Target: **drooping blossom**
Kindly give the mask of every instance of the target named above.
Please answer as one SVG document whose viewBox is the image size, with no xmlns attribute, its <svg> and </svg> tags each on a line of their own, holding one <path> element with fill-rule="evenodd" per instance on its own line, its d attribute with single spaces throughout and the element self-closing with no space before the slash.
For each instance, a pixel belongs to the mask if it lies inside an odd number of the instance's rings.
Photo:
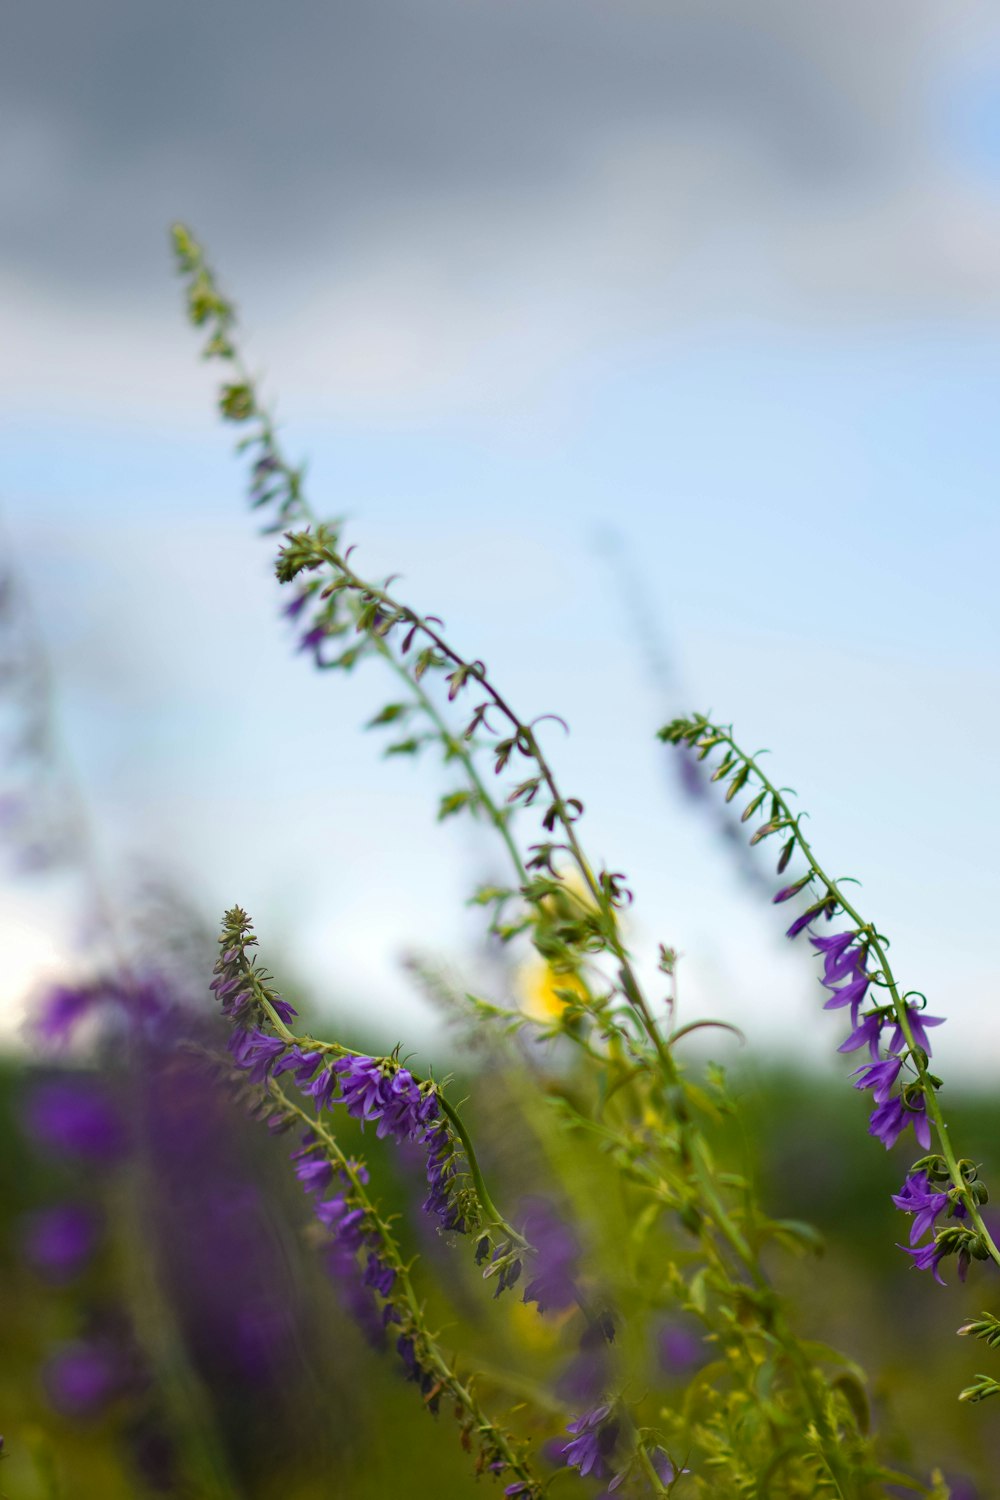
<svg viewBox="0 0 1000 1500">
<path fill-rule="evenodd" d="M 932 1050 L 925 1028 L 943 1025 L 946 1018 L 928 1015 L 912 1005 L 906 1005 L 905 1009 L 914 1043 L 930 1057 Z M 908 1045 L 901 1025 L 897 1020 L 888 1048 L 889 1052 L 894 1054 L 900 1052 L 903 1047 Z"/>
<path fill-rule="evenodd" d="M 855 1070 L 858 1076 L 854 1084 L 855 1089 L 873 1088 L 873 1099 L 876 1104 L 883 1104 L 889 1097 L 902 1066 L 902 1061 L 897 1055 Z"/>
<path fill-rule="evenodd" d="M 894 1096 L 877 1105 L 872 1114 L 869 1125 L 869 1133 L 882 1141 L 887 1149 L 891 1149 L 908 1125 L 912 1124 L 916 1138 L 925 1151 L 930 1149 L 931 1135 L 924 1099 L 918 1096 L 905 1103 L 901 1096 Z"/>
<path fill-rule="evenodd" d="M 566 1425 L 572 1439 L 560 1445 L 562 1460 L 565 1465 L 577 1468 L 582 1476 L 605 1478 L 613 1471 L 611 1461 L 619 1438 L 620 1426 L 611 1404 L 601 1404 Z"/>
<path fill-rule="evenodd" d="M 910 1230 L 909 1243 L 914 1246 L 933 1227 L 937 1218 L 949 1204 L 950 1196 L 947 1191 L 934 1190 L 925 1171 L 908 1173 L 900 1193 L 892 1196 L 893 1204 L 902 1211 L 914 1215 Z M 964 1207 L 959 1206 L 964 1216 Z"/>
</svg>

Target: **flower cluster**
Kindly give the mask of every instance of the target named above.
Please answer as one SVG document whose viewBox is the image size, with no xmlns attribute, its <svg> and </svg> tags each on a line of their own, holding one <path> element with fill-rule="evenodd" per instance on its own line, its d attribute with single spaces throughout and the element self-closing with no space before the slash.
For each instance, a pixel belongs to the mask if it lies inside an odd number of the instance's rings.
<svg viewBox="0 0 1000 1500">
<path fill-rule="evenodd" d="M 267 982 L 269 977 L 247 958 L 247 950 L 258 944 L 247 914 L 238 907 L 226 912 L 226 922 L 220 941 L 222 951 L 215 965 L 210 988 L 221 1002 L 223 1014 L 235 1024 L 245 1028 L 260 1026 L 269 1008 L 287 1025 L 296 1015 L 294 1008 L 269 988 Z"/>
<path fill-rule="evenodd" d="M 971 1217 L 974 1227 L 952 1226 L 927 1245 L 909 1250 L 917 1267 L 935 1272 L 942 1256 L 957 1253 L 961 1275 L 972 1258 L 1000 1260 L 1000 1255 L 977 1211 L 986 1194 L 972 1163 L 958 1164 L 950 1153 L 934 1096 L 941 1083 L 927 1069 L 932 1050 L 929 1031 L 943 1023 L 944 1018 L 927 1014 L 914 995 L 900 992 L 886 958 L 886 944 L 873 926 L 865 924 L 838 885 L 822 871 L 783 792 L 772 784 L 754 759 L 736 747 L 730 730 L 710 723 L 703 715 L 674 721 L 659 732 L 662 739 L 704 759 L 718 748 L 723 756 L 710 779 L 728 782 L 725 800 L 730 801 L 745 787 L 751 796 L 741 816 L 744 823 L 757 814 L 764 819 L 751 836 L 751 845 L 776 834 L 783 840 L 776 868 L 782 874 L 796 855 L 805 860 L 807 872 L 781 888 L 772 899 L 780 904 L 804 894 L 809 902 L 786 930 L 792 940 L 805 931 L 824 962 L 823 985 L 830 991 L 824 1009 L 849 1009 L 851 1031 L 838 1050 L 845 1055 L 867 1048 L 868 1062 L 855 1069 L 855 1088 L 872 1090 L 873 1105 L 868 1132 L 890 1150 L 910 1126 L 920 1147 L 930 1152 L 932 1112 L 946 1153 L 929 1157 L 913 1170 L 926 1166 L 950 1183 L 953 1218 Z M 917 1212 L 922 1234 L 933 1225 L 912 1175 L 894 1201 L 907 1212 Z M 817 936 L 812 929 L 821 918 L 832 921 L 839 913 L 854 925 L 830 936 Z M 868 1003 L 873 984 L 888 994 L 888 1004 Z M 922 1206 L 912 1203 L 915 1193 Z"/>
<path fill-rule="evenodd" d="M 426 1212 L 436 1218 L 442 1230 L 464 1232 L 469 1228 L 469 1200 L 459 1187 L 459 1148 L 440 1109 L 436 1087 L 430 1082 L 418 1083 L 409 1070 L 390 1059 L 357 1054 L 342 1055 L 330 1064 L 326 1050 L 290 1043 L 257 1029 L 236 1028 L 229 1039 L 229 1050 L 238 1067 L 246 1072 L 250 1082 L 259 1084 L 288 1073 L 303 1093 L 311 1097 L 320 1109 L 342 1104 L 348 1114 L 365 1124 L 375 1123 L 377 1138 L 391 1137 L 396 1143 L 413 1142 L 424 1147 L 428 1192 L 423 1205 Z"/>
<path fill-rule="evenodd" d="M 873 1090 L 874 1109 L 868 1131 L 890 1149 L 908 1126 L 912 1125 L 916 1139 L 926 1152 L 930 1147 L 930 1127 L 921 1083 L 905 1085 L 898 1094 L 893 1094 L 902 1066 L 901 1051 L 909 1044 L 893 1007 L 877 1006 L 860 1013 L 873 978 L 868 969 L 869 944 L 858 932 L 850 930 L 828 937 L 810 936 L 811 945 L 824 957 L 823 985 L 831 991 L 824 1009 L 850 1008 L 852 1031 L 837 1051 L 848 1054 L 867 1046 L 871 1064 L 857 1068 L 855 1088 Z M 904 1006 L 912 1040 L 928 1057 L 932 1051 L 926 1028 L 943 1025 L 943 1018 L 922 1014 L 913 1004 Z M 886 1027 L 893 1025 L 884 1060 L 881 1055 Z M 792 936 L 797 924 L 788 930 Z"/>
<path fill-rule="evenodd" d="M 937 1268 L 941 1260 L 954 1246 L 948 1233 L 936 1237 L 924 1245 L 918 1243 L 925 1234 L 934 1230 L 937 1220 L 946 1209 L 950 1209 L 950 1216 L 957 1220 L 966 1220 L 968 1210 L 954 1192 L 935 1187 L 926 1169 L 912 1171 L 906 1178 L 900 1193 L 893 1196 L 892 1201 L 898 1209 L 913 1216 L 909 1237 L 909 1247 L 900 1247 L 913 1257 L 914 1265 L 920 1269 L 931 1269 L 936 1280 L 943 1284 Z M 958 1244 L 958 1273 L 961 1280 L 965 1279 L 970 1261 L 970 1250 L 963 1242 Z"/>
</svg>

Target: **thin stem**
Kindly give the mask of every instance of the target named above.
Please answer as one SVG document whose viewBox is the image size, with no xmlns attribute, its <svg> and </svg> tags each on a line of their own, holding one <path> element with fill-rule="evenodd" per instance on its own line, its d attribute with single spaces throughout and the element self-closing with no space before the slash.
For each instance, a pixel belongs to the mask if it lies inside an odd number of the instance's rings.
<svg viewBox="0 0 1000 1500">
<path fill-rule="evenodd" d="M 447 1100 L 439 1086 L 435 1084 L 434 1091 L 440 1107 L 452 1126 L 461 1143 L 478 1199 L 488 1219 L 518 1246 L 527 1250 L 529 1244 L 507 1221 L 496 1206 L 489 1192 L 469 1133 L 456 1108 Z M 263 984 L 251 965 L 247 964 L 246 972 L 254 991 L 280 1038 L 288 1044 L 300 1047 L 306 1051 L 319 1050 L 334 1053 L 339 1056 L 369 1056 L 338 1043 L 330 1043 L 319 1041 L 309 1036 L 297 1037 L 281 1019 L 268 997 Z M 412 1074 L 417 1085 L 427 1082 Z"/>
<path fill-rule="evenodd" d="M 480 1433 L 488 1438 L 513 1473 L 537 1492 L 538 1484 L 524 1460 L 518 1456 L 506 1434 L 486 1414 L 467 1386 L 460 1379 L 427 1326 L 406 1265 L 388 1223 L 382 1218 L 367 1191 L 356 1165 L 344 1153 L 335 1137 L 323 1122 L 298 1105 L 274 1080 L 269 1079 L 268 1090 L 284 1111 L 301 1119 L 324 1146 L 350 1184 L 354 1195 L 375 1229 L 391 1263 L 413 1324 L 420 1337 L 422 1348 L 442 1383 L 472 1419 Z"/>
<path fill-rule="evenodd" d="M 926 1108 L 933 1122 L 950 1178 L 992 1259 L 1000 1266 L 1000 1250 L 983 1220 L 979 1207 L 960 1170 L 923 1051 L 914 1041 L 909 1012 L 889 963 L 883 942 L 876 928 L 864 918 L 844 894 L 838 883 L 825 872 L 801 830 L 800 819 L 794 815 L 785 797 L 761 769 L 757 761 L 738 746 L 729 731 L 706 722 L 704 732 L 720 736 L 718 743 L 724 743 L 747 765 L 783 814 L 782 827 L 791 831 L 814 877 L 825 886 L 829 894 L 852 921 L 878 959 L 881 975 L 890 996 L 894 1014 L 907 1043 L 910 1061 L 922 1086 Z"/>
</svg>

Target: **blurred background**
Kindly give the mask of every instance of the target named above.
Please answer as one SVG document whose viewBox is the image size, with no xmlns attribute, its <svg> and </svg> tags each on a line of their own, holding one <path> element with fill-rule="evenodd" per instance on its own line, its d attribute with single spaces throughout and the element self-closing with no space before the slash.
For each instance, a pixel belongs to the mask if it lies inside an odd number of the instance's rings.
<svg viewBox="0 0 1000 1500">
<path fill-rule="evenodd" d="M 862 905 L 891 937 L 899 974 L 950 1019 L 935 1049 L 944 1077 L 971 1094 L 993 1080 L 1000 1027 L 994 933 L 1000 820 L 992 751 L 1000 724 L 995 413 L 1000 385 L 1000 25 L 988 4 L 842 0 L 836 7 L 674 0 L 452 0 L 143 5 L 39 0 L 8 15 L 0 64 L 0 396 L 4 418 L 0 511 L 8 645 L 30 674 L 7 673 L 4 814 L 12 854 L 2 873 L 0 1024 L 14 1094 L 34 997 L 47 981 L 88 972 L 103 959 L 101 913 L 155 879 L 179 891 L 209 933 L 226 905 L 244 904 L 318 1014 L 435 1052 L 441 1023 L 400 960 L 417 950 L 473 967 L 482 929 L 463 897 L 498 866 L 485 830 L 433 820 L 445 774 L 428 763 L 383 762 L 361 727 L 390 692 L 377 673 L 318 678 L 283 626 L 268 541 L 255 536 L 229 434 L 220 430 L 167 252 L 168 223 L 189 221 L 244 314 L 251 361 L 276 403 L 291 456 L 308 455 L 311 497 L 319 511 L 346 516 L 365 572 L 403 571 L 407 596 L 486 662 L 525 716 L 554 710 L 573 726 L 547 741 L 569 791 L 585 801 L 590 849 L 631 878 L 634 946 L 648 972 L 661 939 L 681 950 L 681 1016 L 719 1015 L 746 1031 L 755 1067 L 812 1068 L 852 1110 L 811 964 L 785 943 L 760 866 L 738 854 L 718 811 L 687 788 L 653 734 L 673 712 L 710 708 L 799 792 L 829 869 L 863 878 Z M 16 825 L 44 805 L 45 835 L 34 855 Z M 874 1166 L 857 1107 L 850 1116 L 859 1158 Z"/>
<path fill-rule="evenodd" d="M 671 789 L 653 732 L 674 708 L 712 707 L 799 792 L 831 866 L 864 879 L 864 901 L 893 940 L 901 971 L 953 1019 L 940 1044 L 950 1063 L 987 1070 L 1000 1025 L 992 942 L 999 804 L 987 779 L 998 714 L 995 465 L 1000 249 L 1000 28 L 987 5 L 728 3 L 332 3 L 77 6 L 43 0 L 9 17 L 0 69 L 5 543 L 22 569 L 57 676 L 60 719 L 109 861 L 166 864 L 209 914 L 237 899 L 285 937 L 303 972 L 329 995 L 419 1024 L 395 958 L 413 942 L 462 943 L 460 896 L 488 852 L 433 828 L 427 769 L 381 764 L 356 733 L 385 685 L 317 682 L 278 627 L 269 545 L 253 537 L 227 435 L 219 431 L 165 246 L 171 219 L 192 223 L 245 314 L 252 360 L 278 404 L 291 454 L 309 455 L 313 503 L 347 516 L 369 572 L 403 569 L 409 594 L 490 665 L 524 713 L 561 712 L 574 734 L 552 748 L 588 811 L 591 845 L 634 881 L 636 946 L 648 954 L 661 936 L 682 949 L 690 1007 L 738 1016 L 755 1040 L 822 1058 L 830 1035 L 803 1009 L 800 966 Z M 29 982 L 60 958 L 46 907 L 13 890 L 4 901 L 3 1025 L 15 1036 Z"/>
</svg>

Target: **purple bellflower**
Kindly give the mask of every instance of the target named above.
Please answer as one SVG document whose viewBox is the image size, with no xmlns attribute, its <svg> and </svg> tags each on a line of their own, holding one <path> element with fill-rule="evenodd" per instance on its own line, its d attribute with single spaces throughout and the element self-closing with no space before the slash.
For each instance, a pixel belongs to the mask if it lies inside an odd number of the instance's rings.
<svg viewBox="0 0 1000 1500">
<path fill-rule="evenodd" d="M 619 1421 L 614 1417 L 612 1405 L 603 1404 L 585 1413 L 574 1421 L 567 1424 L 567 1431 L 573 1435 L 570 1441 L 561 1445 L 562 1462 L 568 1466 L 577 1468 L 582 1476 L 608 1477 L 611 1472 L 611 1461 L 619 1437 Z"/>
</svg>

